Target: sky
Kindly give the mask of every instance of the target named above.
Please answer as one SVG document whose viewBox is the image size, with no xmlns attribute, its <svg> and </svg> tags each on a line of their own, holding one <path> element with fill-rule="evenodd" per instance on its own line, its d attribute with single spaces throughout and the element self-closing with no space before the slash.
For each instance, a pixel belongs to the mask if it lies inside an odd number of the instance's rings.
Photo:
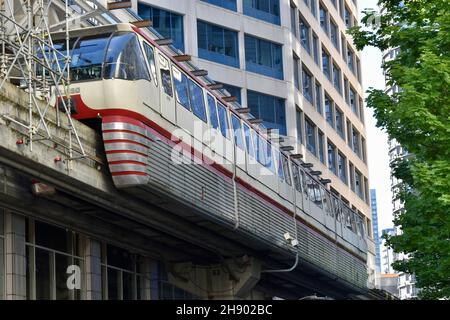
<svg viewBox="0 0 450 320">
<path fill-rule="evenodd" d="M 365 108 L 365 119 L 366 123 L 369 175 L 369 184 L 371 189 L 376 189 L 377 197 L 378 219 L 378 226 L 380 231 L 393 226 L 392 219 L 392 213 L 393 209 L 391 200 L 392 196 L 390 188 L 390 175 L 388 149 L 388 139 L 387 134 L 375 126 L 377 121 L 373 116 L 372 109 Z M 382 54 L 378 49 L 371 47 L 366 47 L 362 52 L 362 75 L 364 92 L 370 87 L 378 89 L 384 89 L 384 78 L 381 67 Z M 377 8 L 377 0 L 358 0 L 359 12 L 366 8 Z M 363 16 L 360 12 L 359 19 Z"/>
</svg>

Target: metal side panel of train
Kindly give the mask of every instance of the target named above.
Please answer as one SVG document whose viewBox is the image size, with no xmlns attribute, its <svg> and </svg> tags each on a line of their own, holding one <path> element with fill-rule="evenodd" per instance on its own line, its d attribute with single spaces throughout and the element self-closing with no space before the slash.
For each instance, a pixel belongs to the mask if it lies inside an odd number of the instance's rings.
<svg viewBox="0 0 450 320">
<path fill-rule="evenodd" d="M 214 167 L 201 161 L 192 162 L 192 156 L 174 148 L 175 143 L 139 121 L 125 117 L 110 116 L 103 118 L 102 130 L 109 167 L 116 187 L 126 190 L 137 186 L 147 192 L 148 196 L 159 195 L 154 199 L 162 199 L 173 206 L 176 211 L 177 204 L 191 207 L 196 214 L 230 227 L 230 231 L 239 226 L 235 231 L 286 251 L 287 256 L 295 256 L 295 250 L 287 245 L 283 236 L 287 231 L 292 235 L 297 234 L 299 257 L 319 268 L 362 288 L 366 286 L 367 277 L 366 260 L 366 252 L 358 239 L 346 233 L 344 224 L 336 219 L 331 232 L 327 225 L 326 210 L 319 207 L 307 195 L 300 201 L 309 204 L 299 208 L 295 228 L 293 221 L 294 208 L 286 208 L 240 183 L 237 187 L 238 211 L 235 213 L 235 194 L 232 178 Z"/>
</svg>

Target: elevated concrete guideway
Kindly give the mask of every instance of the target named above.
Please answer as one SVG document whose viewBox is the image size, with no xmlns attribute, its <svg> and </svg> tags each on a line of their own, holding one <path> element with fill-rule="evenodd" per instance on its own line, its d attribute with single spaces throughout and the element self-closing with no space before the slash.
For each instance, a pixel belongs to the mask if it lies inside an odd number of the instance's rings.
<svg viewBox="0 0 450 320">
<path fill-rule="evenodd" d="M 0 207 L 47 220 L 55 221 L 86 234 L 115 240 L 119 244 L 139 248 L 144 255 L 155 257 L 167 263 L 172 283 L 202 298 L 231 298 L 264 297 L 253 292 L 263 292 L 267 295 L 288 298 L 298 298 L 315 293 L 335 298 L 353 298 L 365 294 L 367 290 L 353 285 L 301 259 L 298 267 L 293 272 L 279 273 L 260 273 L 260 269 L 272 269 L 289 268 L 294 263 L 295 255 L 290 251 L 259 241 L 247 233 L 236 231 L 230 226 L 200 215 L 186 215 L 185 207 L 169 211 L 161 209 L 161 203 L 131 196 L 115 189 L 105 161 L 101 137 L 94 129 L 75 120 L 74 124 L 87 154 L 86 158 L 69 161 L 68 150 L 65 146 L 69 133 L 67 121 L 61 117 L 61 123 L 58 127 L 54 110 L 49 111 L 47 124 L 53 140 L 34 141 L 32 151 L 28 143 L 26 130 L 13 120 L 24 120 L 28 118 L 27 93 L 6 82 L 0 93 Z M 33 185 L 49 187 L 50 192 L 32 192 Z M 208 289 L 198 291 L 198 283 L 204 283 L 206 289 L 211 281 L 216 284 Z M 39 118 L 34 114 L 35 124 Z M 195 284 L 189 282 L 196 278 Z"/>
</svg>

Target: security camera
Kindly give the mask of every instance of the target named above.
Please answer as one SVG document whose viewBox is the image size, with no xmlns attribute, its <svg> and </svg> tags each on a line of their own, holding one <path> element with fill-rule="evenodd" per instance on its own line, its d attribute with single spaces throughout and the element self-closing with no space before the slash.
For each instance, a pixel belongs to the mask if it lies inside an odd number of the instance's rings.
<svg viewBox="0 0 450 320">
<path fill-rule="evenodd" d="M 298 240 L 295 239 L 291 241 L 291 246 L 295 248 L 297 247 L 299 243 Z"/>
<path fill-rule="evenodd" d="M 284 235 L 285 240 L 289 242 L 293 240 L 294 239 L 290 234 L 289 232 L 286 232 Z"/>
</svg>

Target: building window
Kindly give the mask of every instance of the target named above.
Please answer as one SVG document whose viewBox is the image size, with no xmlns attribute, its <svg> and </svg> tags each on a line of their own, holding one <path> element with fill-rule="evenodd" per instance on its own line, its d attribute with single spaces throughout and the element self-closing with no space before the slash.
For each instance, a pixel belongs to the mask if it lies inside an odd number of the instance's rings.
<svg viewBox="0 0 450 320">
<path fill-rule="evenodd" d="M 345 6 L 344 13 L 344 19 L 346 27 L 348 28 L 352 27 L 352 17 L 350 11 L 347 6 Z"/>
<path fill-rule="evenodd" d="M 355 191 L 355 179 L 354 170 L 354 166 L 350 161 L 349 165 L 350 181 L 350 186 L 352 191 Z"/>
<path fill-rule="evenodd" d="M 299 70 L 299 59 L 294 53 L 293 60 L 293 68 L 294 84 L 298 91 L 299 89 L 300 91 L 300 87 Z"/>
<path fill-rule="evenodd" d="M 325 93 L 324 103 L 325 109 L 325 116 L 326 120 L 330 125 L 330 126 L 334 128 L 334 124 L 333 107 L 333 102 L 329 96 Z"/>
<path fill-rule="evenodd" d="M 324 134 L 319 129 L 318 132 L 318 137 L 319 149 L 318 147 L 319 155 L 319 159 L 324 165 L 325 163 L 324 144 Z"/>
<path fill-rule="evenodd" d="M 333 20 L 330 20 L 330 38 L 336 49 L 339 51 L 339 35 L 338 28 L 336 24 Z"/>
<path fill-rule="evenodd" d="M 318 113 L 322 115 L 322 90 L 321 85 L 317 82 L 315 82 L 315 106 Z"/>
<path fill-rule="evenodd" d="M 239 68 L 238 41 L 238 34 L 237 32 L 201 21 L 197 21 L 198 45 L 198 54 L 200 58 L 215 62 L 234 67 Z"/>
<path fill-rule="evenodd" d="M 362 82 L 361 79 L 361 72 L 360 61 L 357 57 L 356 60 L 356 68 L 358 81 L 361 83 Z"/>
<path fill-rule="evenodd" d="M 338 153 L 338 175 L 342 182 L 343 181 L 346 185 L 347 183 L 347 161 L 345 156 L 343 156 L 339 151 Z"/>
<path fill-rule="evenodd" d="M 245 34 L 246 70 L 267 76 L 282 80 L 283 78 L 282 55 L 282 46 L 275 43 L 260 39 Z"/>
<path fill-rule="evenodd" d="M 323 6 L 321 2 L 319 5 L 319 13 L 320 25 L 321 27 L 328 36 L 328 13 L 324 6 Z"/>
<path fill-rule="evenodd" d="M 329 54 L 322 48 L 322 69 L 323 73 L 327 76 L 327 78 L 331 80 L 331 74 L 330 59 L 331 59 Z"/>
<path fill-rule="evenodd" d="M 274 24 L 280 25 L 280 11 L 279 0 L 243 0 L 243 13 L 246 15 Z"/>
<path fill-rule="evenodd" d="M 300 24 L 299 22 L 300 30 L 300 38 L 302 46 L 303 46 L 308 53 L 309 54 L 311 54 L 310 37 L 311 28 L 310 27 L 304 20 L 301 16 L 300 19 Z"/>
<path fill-rule="evenodd" d="M 234 114 L 232 114 L 231 118 L 232 128 L 233 126 L 234 139 L 235 145 L 239 148 L 244 151 L 245 147 L 244 145 L 244 141 L 242 133 L 242 128 L 240 119 Z"/>
<path fill-rule="evenodd" d="M 344 116 L 342 111 L 336 106 L 335 109 L 335 127 L 338 134 L 345 140 L 344 129 Z"/>
<path fill-rule="evenodd" d="M 247 104 L 250 109 L 252 114 L 257 118 L 263 119 L 263 124 L 268 128 L 278 129 L 280 134 L 286 135 L 285 103 L 283 99 L 253 91 L 247 90 Z"/>
<path fill-rule="evenodd" d="M 347 64 L 350 70 L 354 73 L 355 73 L 354 62 L 354 53 L 351 49 L 350 46 L 347 45 Z"/>
<path fill-rule="evenodd" d="M 217 6 L 219 6 L 226 9 L 231 10 L 236 12 L 237 11 L 237 7 L 236 0 L 200 0 Z"/>
<path fill-rule="evenodd" d="M 84 270 L 85 262 L 83 256 L 82 247 L 79 234 L 60 227 L 37 221 L 26 219 L 27 227 L 26 257 L 27 263 L 27 281 L 26 285 L 27 293 L 27 299 L 48 300 L 80 300 L 85 298 L 85 294 L 84 279 L 81 279 L 81 289 L 70 290 L 67 286 L 67 268 L 71 265 L 75 265 L 79 267 L 81 272 L 80 275 L 84 278 Z"/>
<path fill-rule="evenodd" d="M 351 122 L 347 119 L 346 123 L 347 131 L 347 139 L 348 145 L 352 150 L 352 127 Z"/>
<path fill-rule="evenodd" d="M 314 60 L 317 65 L 321 65 L 319 63 L 319 41 L 317 36 L 314 32 L 313 35 L 313 50 Z"/>
<path fill-rule="evenodd" d="M 360 152 L 359 139 L 360 135 L 358 131 L 353 127 L 352 137 L 353 151 L 359 156 L 360 156 Z"/>
<path fill-rule="evenodd" d="M 345 102 L 350 105 L 349 100 L 349 83 L 348 79 L 344 76 L 344 92 Z"/>
<path fill-rule="evenodd" d="M 349 89 L 349 103 L 354 114 L 357 115 L 358 115 L 357 97 L 355 90 L 351 87 Z"/>
<path fill-rule="evenodd" d="M 333 64 L 333 82 L 334 86 L 339 93 L 342 94 L 341 79 L 341 71 L 337 65 L 335 64 Z"/>
<path fill-rule="evenodd" d="M 297 17 L 297 11 L 298 11 L 296 7 L 291 3 L 290 11 L 291 25 L 291 31 L 294 35 L 296 38 L 298 34 L 297 29 L 297 20 L 296 15 Z"/>
<path fill-rule="evenodd" d="M 138 13 L 141 18 L 145 20 L 150 20 L 153 24 L 153 28 L 165 38 L 169 38 L 173 40 L 173 45 L 182 51 L 184 51 L 184 36 L 183 19 L 182 15 L 177 14 L 164 10 L 149 6 L 144 4 L 138 3 Z"/>
<path fill-rule="evenodd" d="M 346 56 L 346 51 L 347 53 L 346 48 L 347 48 L 346 45 L 346 40 L 344 34 L 341 34 L 341 52 L 343 60 L 346 61 L 347 57 Z"/>
<path fill-rule="evenodd" d="M 241 89 L 242 88 L 227 84 L 223 84 L 223 89 L 225 89 L 231 96 L 235 96 L 237 99 L 237 104 L 238 102 L 241 106 L 242 104 Z"/>
<path fill-rule="evenodd" d="M 315 130 L 316 126 L 312 123 L 312 121 L 306 118 L 305 119 L 306 141 L 306 145 L 308 151 L 309 150 L 315 157 L 316 155 L 316 145 Z"/>
<path fill-rule="evenodd" d="M 296 110 L 296 125 L 297 135 L 297 139 L 299 143 L 303 144 L 303 114 L 301 110 L 297 107 Z"/>
<path fill-rule="evenodd" d="M 328 167 L 330 171 L 337 175 L 336 166 L 336 148 L 329 140 L 328 143 Z"/>
<path fill-rule="evenodd" d="M 362 182 L 363 184 L 363 179 L 362 175 L 359 171 L 355 169 L 355 189 L 358 196 L 362 199 L 364 199 L 363 191 L 363 187 Z"/>
<path fill-rule="evenodd" d="M 302 69 L 302 83 L 303 95 L 312 105 L 313 103 L 313 93 L 312 80 L 312 76 L 308 70 L 303 66 Z"/>
</svg>

